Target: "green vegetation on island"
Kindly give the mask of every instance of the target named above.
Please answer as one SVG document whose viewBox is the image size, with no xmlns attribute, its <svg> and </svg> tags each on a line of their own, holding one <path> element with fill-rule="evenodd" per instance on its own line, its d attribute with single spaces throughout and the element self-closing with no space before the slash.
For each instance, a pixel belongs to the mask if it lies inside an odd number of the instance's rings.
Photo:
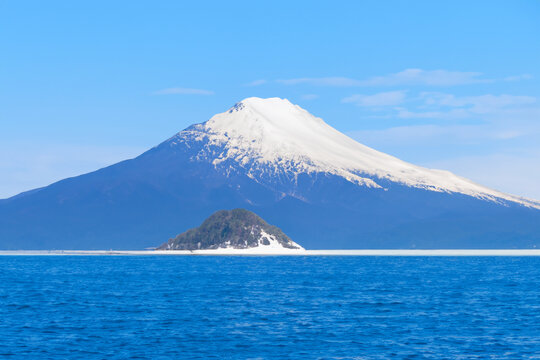
<svg viewBox="0 0 540 360">
<path fill-rule="evenodd" d="M 189 250 L 226 248 L 233 249 L 244 249 L 258 247 L 297 249 L 303 249 L 299 245 L 294 242 L 277 227 L 269 224 L 253 212 L 243 209 L 235 209 L 231 210 L 221 210 L 216 212 L 206 219 L 199 227 L 191 229 L 171 239 L 167 242 L 161 245 L 158 249 L 163 250 Z"/>
</svg>

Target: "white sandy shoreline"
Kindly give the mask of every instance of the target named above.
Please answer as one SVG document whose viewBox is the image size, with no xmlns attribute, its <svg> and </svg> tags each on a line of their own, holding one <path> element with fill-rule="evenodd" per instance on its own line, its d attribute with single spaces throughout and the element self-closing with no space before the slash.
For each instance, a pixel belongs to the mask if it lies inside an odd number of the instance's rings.
<svg viewBox="0 0 540 360">
<path fill-rule="evenodd" d="M 0 256 L 137 256 L 160 255 L 169 256 L 173 255 L 180 256 L 186 256 L 190 255 L 201 256 L 540 256 L 540 249 L 495 249 L 485 250 L 479 249 L 473 250 L 457 249 L 453 250 L 449 249 L 431 250 L 278 250 L 242 249 L 219 249 L 215 250 L 196 250 L 192 251 L 182 250 L 42 250 L 30 251 L 26 250 L 14 251 L 0 251 Z"/>
</svg>

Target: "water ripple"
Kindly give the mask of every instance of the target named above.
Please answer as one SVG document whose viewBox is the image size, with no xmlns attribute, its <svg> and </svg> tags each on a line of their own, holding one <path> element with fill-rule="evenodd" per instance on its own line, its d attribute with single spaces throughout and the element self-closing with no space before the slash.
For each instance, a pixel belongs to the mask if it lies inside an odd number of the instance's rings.
<svg viewBox="0 0 540 360">
<path fill-rule="evenodd" d="M 59 359 L 74 358 L 97 359 L 282 359 L 540 359 L 540 259 L 503 257 L 460 258 L 436 257 L 84 257 L 0 257 L 0 357 L 10 359 Z"/>
</svg>

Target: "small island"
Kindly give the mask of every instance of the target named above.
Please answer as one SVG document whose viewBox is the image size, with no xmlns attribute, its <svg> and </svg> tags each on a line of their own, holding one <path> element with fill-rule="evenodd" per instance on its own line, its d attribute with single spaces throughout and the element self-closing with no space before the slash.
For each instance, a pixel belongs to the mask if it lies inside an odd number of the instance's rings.
<svg viewBox="0 0 540 360">
<path fill-rule="evenodd" d="M 206 219 L 199 227 L 191 229 L 175 237 L 158 247 L 158 250 L 206 250 L 231 249 L 284 250 L 304 250 L 302 247 L 293 241 L 277 227 L 269 224 L 253 212 L 243 209 L 234 209 L 232 210 L 221 210 L 216 212 Z"/>
</svg>

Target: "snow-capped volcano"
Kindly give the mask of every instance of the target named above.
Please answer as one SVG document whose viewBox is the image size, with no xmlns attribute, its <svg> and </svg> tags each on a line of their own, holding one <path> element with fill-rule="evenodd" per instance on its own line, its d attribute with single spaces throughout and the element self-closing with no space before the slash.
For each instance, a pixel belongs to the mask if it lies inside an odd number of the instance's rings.
<svg viewBox="0 0 540 360">
<path fill-rule="evenodd" d="M 215 115 L 208 121 L 190 127 L 169 140 L 170 145 L 196 142 L 205 143 L 200 151 L 194 154 L 194 159 L 209 159 L 215 167 L 230 171 L 235 167 L 239 167 L 255 180 L 263 182 L 262 176 L 297 178 L 299 174 L 309 174 L 318 173 L 336 175 L 361 186 L 376 188 L 385 188 L 380 180 L 386 180 L 404 185 L 433 191 L 464 194 L 481 199 L 499 202 L 503 200 L 514 202 L 530 207 L 540 208 L 540 203 L 530 200 L 496 191 L 444 170 L 433 170 L 414 165 L 361 144 L 333 128 L 321 119 L 285 99 L 275 98 L 266 99 L 251 97 L 236 104 L 226 112 Z"/>
<path fill-rule="evenodd" d="M 0 201 L 0 249 L 140 249 L 153 246 L 178 233 L 178 229 L 191 229 L 219 209 L 243 208 L 254 212 L 278 227 L 307 249 L 505 248 L 540 248 L 540 203 L 495 191 L 445 171 L 426 169 L 403 161 L 360 144 L 289 101 L 277 98 L 266 99 L 248 98 L 205 122 L 191 126 L 139 156 L 87 174 L 71 178 Z"/>
</svg>

